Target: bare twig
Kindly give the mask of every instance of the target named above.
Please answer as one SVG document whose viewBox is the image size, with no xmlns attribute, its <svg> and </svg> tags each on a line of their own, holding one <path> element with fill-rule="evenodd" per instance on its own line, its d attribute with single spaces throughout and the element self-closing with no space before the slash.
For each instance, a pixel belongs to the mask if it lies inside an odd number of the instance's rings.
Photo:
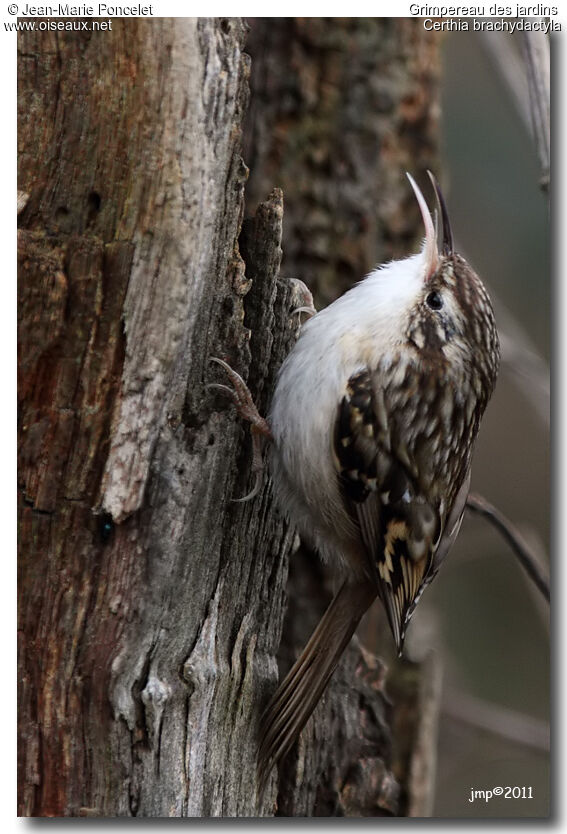
<svg viewBox="0 0 567 834">
<path fill-rule="evenodd" d="M 530 31 L 524 33 L 524 48 L 529 94 L 530 107 L 534 138 L 536 143 L 542 171 L 541 180 L 541 185 L 544 190 L 548 190 L 550 173 L 550 53 L 548 36 L 543 31 Z"/>
<path fill-rule="evenodd" d="M 533 136 L 533 126 L 530 108 L 525 64 L 523 64 L 519 50 L 515 46 L 515 42 L 509 35 L 502 32 L 485 32 L 480 33 L 481 41 L 488 55 L 507 87 L 516 110 L 529 136 Z"/>
<path fill-rule="evenodd" d="M 503 33 L 485 32 L 481 34 L 483 45 L 507 87 L 521 120 L 536 146 L 542 171 L 540 183 L 544 190 L 548 190 L 550 169 L 550 57 L 548 36 L 540 31 L 524 32 L 524 63 L 510 36 Z"/>
<path fill-rule="evenodd" d="M 541 752 L 549 752 L 549 746 L 550 732 L 548 723 L 541 720 L 455 690 L 449 690 L 443 700 L 443 713 L 454 719 L 468 724 L 474 727 L 505 738 L 518 744 L 535 749 Z"/>
<path fill-rule="evenodd" d="M 481 515 L 491 522 L 496 529 L 500 532 L 509 544 L 531 579 L 546 599 L 550 601 L 550 590 L 549 579 L 544 573 L 537 558 L 529 546 L 512 523 L 495 507 L 478 494 L 470 494 L 467 500 L 467 508 Z"/>
</svg>

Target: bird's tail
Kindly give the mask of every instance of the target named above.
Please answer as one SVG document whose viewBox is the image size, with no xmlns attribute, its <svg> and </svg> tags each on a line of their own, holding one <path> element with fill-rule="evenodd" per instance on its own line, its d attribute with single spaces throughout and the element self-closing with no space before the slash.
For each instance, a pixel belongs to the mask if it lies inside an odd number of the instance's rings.
<svg viewBox="0 0 567 834">
<path fill-rule="evenodd" d="M 262 717 L 262 735 L 258 753 L 258 779 L 262 795 L 272 767 L 287 754 L 312 713 L 337 665 L 341 656 L 363 615 L 376 597 L 376 589 L 371 581 L 355 584 L 344 583 L 334 597 L 302 653 L 270 701 Z"/>
</svg>

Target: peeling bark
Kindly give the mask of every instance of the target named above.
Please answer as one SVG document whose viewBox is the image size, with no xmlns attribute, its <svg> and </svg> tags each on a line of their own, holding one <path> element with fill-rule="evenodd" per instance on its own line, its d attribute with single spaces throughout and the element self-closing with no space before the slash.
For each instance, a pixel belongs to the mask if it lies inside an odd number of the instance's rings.
<svg viewBox="0 0 567 834">
<path fill-rule="evenodd" d="M 246 170 L 239 155 L 240 126 L 247 96 L 248 61 L 242 51 L 246 28 L 239 20 L 128 21 L 105 39 L 26 33 L 19 38 L 20 186 L 30 197 L 20 216 L 20 461 L 20 813 L 26 815 L 250 815 L 255 813 L 255 754 L 260 708 L 275 681 L 290 531 L 272 512 L 268 485 L 252 506 L 230 503 L 246 487 L 245 433 L 228 402 L 205 388 L 216 377 L 208 357 L 221 354 L 246 376 L 251 362 L 250 331 L 265 344 L 263 355 L 254 369 L 257 389 L 268 385 L 299 324 L 288 316 L 292 289 L 277 285 L 282 219 L 282 193 L 272 195 L 262 233 L 272 260 L 258 279 L 253 311 L 246 310 L 249 281 L 238 248 Z M 269 320 L 280 335 L 268 341 Z"/>
</svg>

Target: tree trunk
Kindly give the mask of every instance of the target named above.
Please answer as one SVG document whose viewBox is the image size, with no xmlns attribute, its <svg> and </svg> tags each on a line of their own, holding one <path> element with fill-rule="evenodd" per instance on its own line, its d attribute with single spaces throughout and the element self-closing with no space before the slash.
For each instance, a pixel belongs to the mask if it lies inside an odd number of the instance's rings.
<svg viewBox="0 0 567 834">
<path fill-rule="evenodd" d="M 105 39 L 25 34 L 20 40 L 20 189 L 30 194 L 20 230 L 20 502 L 21 522 L 20 813 L 38 815 L 242 815 L 255 813 L 254 762 L 259 711 L 277 676 L 273 655 L 279 643 L 289 535 L 285 524 L 271 512 L 267 488 L 253 506 L 230 503 L 244 491 L 243 430 L 228 402 L 204 387 L 218 375 L 207 362 L 211 355 L 223 356 L 244 374 L 250 364 L 250 326 L 264 348 L 253 357 L 268 385 L 284 351 L 289 297 L 286 287 L 275 298 L 282 216 L 281 194 L 275 194 L 257 221 L 272 256 L 256 267 L 266 271 L 255 292 L 254 319 L 244 326 L 244 301 L 249 284 L 237 246 L 246 170 L 239 155 L 239 132 L 247 95 L 248 62 L 242 51 L 245 28 L 240 21 L 200 20 L 127 21 Z M 273 307 L 278 318 L 276 342 L 259 314 Z"/>
<path fill-rule="evenodd" d="M 246 47 L 251 56 L 251 100 L 245 122 L 244 147 L 250 174 L 246 189 L 246 205 L 253 206 L 274 183 L 283 189 L 285 197 L 282 274 L 302 279 L 313 292 L 322 307 L 365 276 L 379 262 L 416 252 L 423 231 L 420 213 L 404 175 L 407 170 L 426 186 L 426 170 L 439 171 L 440 38 L 425 31 L 418 20 L 367 18 L 258 18 L 252 20 Z M 392 813 L 424 817 L 431 812 L 434 787 L 437 712 L 439 707 L 439 660 L 414 644 L 413 663 L 394 664 L 388 675 L 383 662 L 367 654 L 354 639 L 293 754 L 283 764 L 278 802 L 280 814 L 371 816 Z M 316 625 L 332 595 L 317 556 L 303 552 L 293 559 L 288 586 L 289 607 L 279 654 L 281 675 L 286 673 Z M 366 633 L 372 635 L 371 647 L 376 653 L 389 645 L 389 628 L 378 604 L 373 606 Z"/>
<path fill-rule="evenodd" d="M 19 188 L 24 193 L 19 232 L 19 814 L 26 815 L 250 816 L 272 811 L 277 785 L 274 775 L 261 809 L 257 807 L 255 761 L 261 711 L 275 686 L 292 531 L 273 509 L 268 479 L 252 503 L 231 502 L 249 489 L 249 439 L 228 398 L 205 386 L 226 380 L 208 358 L 222 356 L 247 379 L 261 412 L 265 414 L 279 364 L 296 337 L 299 326 L 294 284 L 278 280 L 283 211 L 282 192 L 266 184 L 256 215 L 241 228 L 247 170 L 240 156 L 241 127 L 248 96 L 248 60 L 243 51 L 247 26 L 239 19 L 123 20 L 102 38 L 95 33 L 19 33 Z M 391 742 L 382 666 L 355 647 L 322 710 L 305 734 L 303 775 L 289 792 L 280 791 L 280 813 L 395 813 L 398 788 L 388 764 Z M 362 755 L 359 739 L 366 739 L 364 779 L 353 776 L 353 761 Z"/>
</svg>

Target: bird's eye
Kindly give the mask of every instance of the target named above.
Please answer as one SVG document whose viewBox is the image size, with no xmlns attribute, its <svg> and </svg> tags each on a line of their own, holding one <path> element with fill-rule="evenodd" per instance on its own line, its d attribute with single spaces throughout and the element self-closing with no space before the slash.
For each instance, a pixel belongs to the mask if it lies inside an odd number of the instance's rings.
<svg viewBox="0 0 567 834">
<path fill-rule="evenodd" d="M 425 300 L 427 305 L 433 310 L 438 311 L 443 307 L 443 299 L 440 293 L 436 291 L 432 291 L 427 295 Z"/>
</svg>

